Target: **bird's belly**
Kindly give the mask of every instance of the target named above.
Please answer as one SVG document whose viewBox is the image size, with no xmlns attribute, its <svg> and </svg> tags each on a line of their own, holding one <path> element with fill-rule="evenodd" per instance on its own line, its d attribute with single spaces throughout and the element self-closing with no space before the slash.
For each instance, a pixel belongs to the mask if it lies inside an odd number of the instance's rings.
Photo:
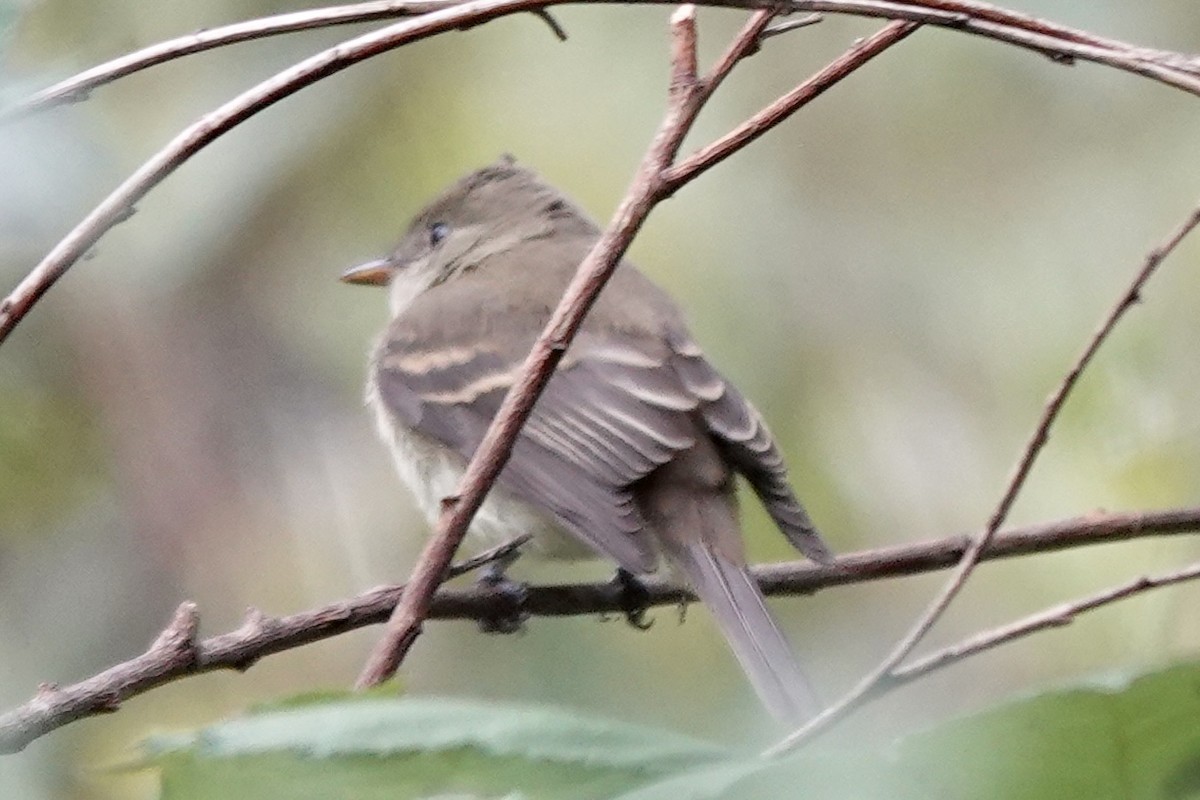
<svg viewBox="0 0 1200 800">
<path fill-rule="evenodd" d="M 529 534 L 533 537 L 523 549 L 524 553 L 550 559 L 574 560 L 596 558 L 597 554 L 582 541 L 561 529 L 546 512 L 514 496 L 499 486 L 494 486 L 473 519 L 467 534 L 473 545 L 483 548 L 504 544 L 521 535 Z M 431 525 L 436 523 L 443 499 L 454 495 L 465 470 L 465 460 L 430 438 L 394 424 L 379 404 L 373 402 L 380 434 L 389 445 L 399 475 L 411 491 L 419 508 Z"/>
</svg>

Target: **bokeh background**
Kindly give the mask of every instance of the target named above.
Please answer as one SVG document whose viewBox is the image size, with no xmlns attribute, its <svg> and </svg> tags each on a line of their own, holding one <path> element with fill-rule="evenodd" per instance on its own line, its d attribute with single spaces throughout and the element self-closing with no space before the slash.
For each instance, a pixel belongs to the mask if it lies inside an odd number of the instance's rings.
<svg viewBox="0 0 1200 800">
<path fill-rule="evenodd" d="M 667 8 L 565 7 L 554 12 L 572 37 L 560 44 L 534 16 L 513 17 L 385 54 L 306 90 L 251 120 L 174 173 L 49 294 L 0 351 L 0 707 L 24 702 L 40 681 L 72 682 L 142 651 L 184 598 L 199 603 L 205 634 L 236 628 L 247 606 L 287 614 L 404 578 L 424 533 L 361 404 L 367 346 L 385 321 L 384 294 L 338 284 L 343 268 L 384 253 L 415 209 L 444 184 L 507 151 L 533 166 L 605 220 L 626 187 L 664 106 Z M 921 31 L 656 211 L 631 257 L 679 298 L 709 353 L 763 410 L 792 462 L 795 484 L 837 549 L 848 550 L 976 530 L 986 518 L 1047 394 L 1147 252 L 1200 197 L 1200 99 L 1088 63 L 1069 68 L 1000 44 L 933 29 Z M 590 618 L 532 622 L 523 636 L 483 637 L 468 623 L 431 624 L 402 673 L 410 692 L 545 701 L 728 741 L 768 742 L 772 730 L 702 610 L 681 625 L 664 609 L 649 634 Z M 1012 518 L 1018 523 L 1089 512 L 1195 504 L 1200 476 L 1199 241 L 1190 241 L 1166 265 L 1079 387 Z M 100 89 L 88 102 L 0 127 L 0 278 L 5 292 L 96 202 L 185 124 L 265 77 L 363 27 L 295 34 L 188 57 Z M 0 762 L 0 796 L 27 798 L 150 797 L 152 778 L 116 771 L 148 732 L 199 725 L 295 692 L 349 685 L 376 635 L 370 630 L 267 659 L 247 673 L 193 678 L 131 701 L 118 714 L 73 725 Z M 1050 684 L 1193 657 L 1200 648 L 1199 587 L 1185 587 L 1144 597 L 941 673 L 864 712 L 845 735 L 887 735 Z M 152 3 L 129 0 L 9 0 L 0 41 L 0 92 L 9 100 L 118 54 L 182 33 L 306 4 L 255 0 Z M 942 642 L 1073 595 L 1197 557 L 1197 541 L 1180 536 L 985 566 L 931 641 Z M 818 685 L 831 697 L 876 662 L 943 581 L 925 576 L 775 602 Z M 880 24 L 831 16 L 818 26 L 775 39 L 735 74 L 701 118 L 692 145 L 720 134 Z M 1200 18 L 1189 0 L 1126 4 L 1026 0 L 1022 9 L 1133 43 L 1200 51 Z M 745 515 L 755 560 L 792 557 L 752 501 Z M 711 59 L 743 19 L 738 12 L 701 11 L 702 52 Z M 609 573 L 598 564 L 553 575 L 593 579 Z"/>
</svg>

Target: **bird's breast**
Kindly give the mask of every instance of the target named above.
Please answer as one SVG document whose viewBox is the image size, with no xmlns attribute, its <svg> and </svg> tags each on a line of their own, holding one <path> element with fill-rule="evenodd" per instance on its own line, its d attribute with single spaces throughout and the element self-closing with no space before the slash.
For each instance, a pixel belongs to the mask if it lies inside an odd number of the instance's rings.
<svg viewBox="0 0 1200 800">
<path fill-rule="evenodd" d="M 437 522 L 443 499 L 455 495 L 465 469 L 465 459 L 449 447 L 402 424 L 388 410 L 372 379 L 367 386 L 367 403 L 374 411 L 379 435 L 391 452 L 398 474 L 410 490 L 419 509 L 432 526 Z M 533 537 L 524 549 L 527 553 L 550 559 L 574 560 L 596 558 L 597 554 L 577 538 L 564 531 L 541 509 L 514 496 L 501 486 L 494 486 L 475 516 L 468 531 L 472 544 L 480 548 L 500 545 L 527 533 Z"/>
</svg>

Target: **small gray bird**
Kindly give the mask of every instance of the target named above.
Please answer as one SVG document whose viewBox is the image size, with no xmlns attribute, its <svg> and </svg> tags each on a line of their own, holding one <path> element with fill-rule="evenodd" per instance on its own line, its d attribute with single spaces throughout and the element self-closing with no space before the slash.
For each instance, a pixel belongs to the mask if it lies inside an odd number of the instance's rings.
<svg viewBox="0 0 1200 800">
<path fill-rule="evenodd" d="M 734 473 L 745 476 L 788 541 L 810 558 L 826 564 L 833 557 L 788 483 L 785 465 L 770 432 L 749 402 L 711 366 L 690 335 L 674 302 L 630 263 L 623 261 L 597 302 L 533 410 L 494 489 L 474 519 L 469 534 L 495 544 L 532 532 L 528 548 L 550 558 L 608 557 L 633 576 L 654 572 L 661 558 L 708 606 L 767 709 L 792 724 L 811 716 L 817 706 L 810 687 L 746 565 L 735 499 Z M 463 178 L 419 213 L 389 257 L 348 270 L 342 278 L 349 283 L 389 286 L 392 319 L 374 351 L 366 396 L 400 472 L 429 520 L 436 520 L 442 499 L 455 493 L 460 476 L 576 269 L 601 234 L 596 224 L 566 197 L 507 156 Z"/>
</svg>

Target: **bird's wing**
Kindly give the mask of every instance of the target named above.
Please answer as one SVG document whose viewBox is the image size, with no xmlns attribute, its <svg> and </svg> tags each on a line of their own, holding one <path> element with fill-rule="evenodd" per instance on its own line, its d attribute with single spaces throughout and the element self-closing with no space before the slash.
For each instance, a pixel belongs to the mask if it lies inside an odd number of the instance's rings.
<svg viewBox="0 0 1200 800">
<path fill-rule="evenodd" d="M 501 487 L 551 514 L 558 523 L 633 573 L 653 571 L 658 552 L 642 531 L 645 523 L 632 495 L 632 485 L 679 452 L 691 448 L 700 429 L 693 414 L 701 403 L 669 363 L 676 356 L 661 339 L 620 335 L 591 338 L 585 334 L 576 341 L 535 406 L 499 479 Z M 473 454 L 518 372 L 525 352 L 503 352 L 487 343 L 458 347 L 429 347 L 416 338 L 392 337 L 377 354 L 375 380 L 380 398 L 403 425 L 450 447 L 466 459 Z"/>
<path fill-rule="evenodd" d="M 784 461 L 773 436 L 758 412 L 741 393 L 710 364 L 697 344 L 683 331 L 668 333 L 668 341 L 673 352 L 672 364 L 687 393 L 701 400 L 700 413 L 708 432 L 718 444 L 729 463 L 746 478 L 785 537 L 806 556 L 821 563 L 833 561 L 832 552 L 819 533 L 791 487 Z"/>
</svg>

